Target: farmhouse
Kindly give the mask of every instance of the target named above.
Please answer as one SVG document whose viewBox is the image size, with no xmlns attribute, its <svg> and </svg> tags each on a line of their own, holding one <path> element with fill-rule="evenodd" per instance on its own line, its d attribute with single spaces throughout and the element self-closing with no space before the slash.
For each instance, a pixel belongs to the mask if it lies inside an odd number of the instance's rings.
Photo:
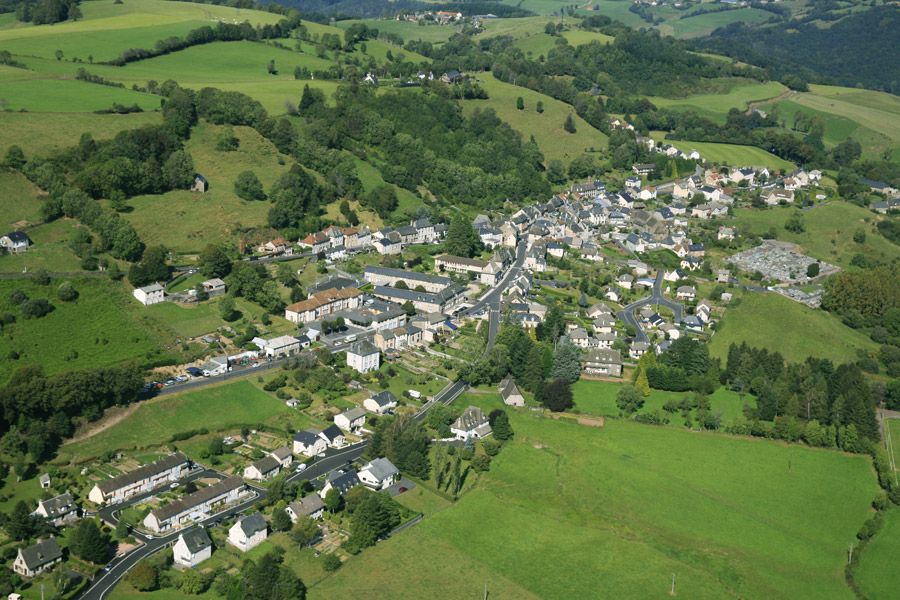
<svg viewBox="0 0 900 600">
<path fill-rule="evenodd" d="M 383 490 L 396 483 L 399 479 L 399 470 L 391 461 L 386 458 L 376 458 L 365 465 L 361 468 L 358 474 L 359 480 L 366 486 L 376 490 Z"/>
<path fill-rule="evenodd" d="M 243 474 L 244 478 L 251 480 L 263 481 L 271 478 L 277 475 L 280 471 L 282 467 L 281 463 L 275 458 L 269 455 L 253 463 L 245 468 Z"/>
<path fill-rule="evenodd" d="M 229 530 L 228 535 L 228 542 L 243 552 L 246 552 L 254 548 L 267 539 L 268 528 L 267 523 L 260 512 L 240 518 Z"/>
<path fill-rule="evenodd" d="M 212 358 L 200 368 L 204 377 L 211 377 L 226 373 L 229 369 L 229 362 L 227 356 L 217 356 Z"/>
<path fill-rule="evenodd" d="M 357 308 L 360 304 L 362 294 L 358 288 L 345 288 L 340 290 L 333 288 L 318 293 L 312 294 L 309 299 L 289 305 L 285 310 L 285 318 L 294 323 L 308 323 L 340 311 Z"/>
<path fill-rule="evenodd" d="M 155 283 L 148 286 L 137 288 L 133 290 L 133 296 L 140 302 L 146 306 L 157 304 L 165 301 L 165 292 L 163 287 L 157 283 Z"/>
<path fill-rule="evenodd" d="M 451 432 L 459 439 L 463 440 L 483 438 L 493 433 L 488 418 L 479 407 L 469 406 L 451 426 Z"/>
<path fill-rule="evenodd" d="M 360 481 L 356 471 L 352 469 L 344 471 L 333 471 L 328 474 L 326 481 L 319 495 L 324 499 L 330 489 L 337 489 L 343 495 L 352 488 L 359 485 Z"/>
<path fill-rule="evenodd" d="M 255 338 L 251 341 L 258 346 L 266 357 L 270 357 L 275 358 L 292 355 L 300 351 L 301 347 L 299 339 L 292 336 L 285 335 L 266 340 L 259 338 Z"/>
<path fill-rule="evenodd" d="M 326 451 L 327 443 L 320 435 L 318 430 L 309 429 L 295 433 L 293 440 L 293 453 L 310 457 L 318 455 Z"/>
<path fill-rule="evenodd" d="M 36 510 L 31 513 L 33 516 L 45 519 L 54 525 L 60 527 L 77 519 L 79 515 L 79 508 L 70 492 L 66 492 L 52 498 L 39 500 Z"/>
<path fill-rule="evenodd" d="M 322 517 L 324 510 L 324 504 L 320 496 L 316 494 L 309 494 L 300 500 L 289 503 L 285 510 L 293 523 L 302 517 L 308 517 L 314 519 L 318 519 Z"/>
<path fill-rule="evenodd" d="M 514 380 L 509 374 L 508 376 L 501 381 L 499 388 L 500 393 L 504 403 L 509 406 L 524 406 L 524 398 Z"/>
<path fill-rule="evenodd" d="M 118 503 L 136 494 L 150 491 L 160 486 L 176 481 L 187 474 L 190 464 L 189 460 L 182 452 L 176 452 L 159 460 L 113 478 L 99 482 L 92 488 L 88 495 L 89 500 L 97 504 Z"/>
<path fill-rule="evenodd" d="M 26 252 L 31 242 L 27 234 L 21 231 L 13 231 L 15 232 L 10 232 L 0 237 L 0 249 L 12 254 L 16 254 Z"/>
<path fill-rule="evenodd" d="M 365 340 L 363 340 L 352 345 L 346 352 L 347 362 L 348 366 L 361 373 L 366 373 L 377 370 L 380 366 L 380 353 L 377 347 Z"/>
<path fill-rule="evenodd" d="M 221 278 L 213 278 L 208 280 L 203 281 L 201 285 L 204 291 L 208 296 L 213 297 L 224 295 L 226 291 L 226 284 Z"/>
<path fill-rule="evenodd" d="M 614 377 L 621 377 L 622 373 L 622 359 L 619 351 L 607 348 L 594 348 L 587 353 L 584 359 L 583 369 L 586 374 Z"/>
<path fill-rule="evenodd" d="M 56 564 L 62 561 L 62 552 L 55 539 L 51 537 L 38 542 L 28 547 L 19 549 L 13 564 L 14 572 L 24 577 L 33 577 L 51 568 Z"/>
<path fill-rule="evenodd" d="M 335 416 L 334 419 L 334 423 L 341 429 L 345 431 L 356 431 L 360 429 L 365 425 L 366 415 L 367 414 L 365 409 L 359 407 L 355 407 Z"/>
<path fill-rule="evenodd" d="M 143 524 L 147 529 L 157 533 L 180 527 L 184 524 L 208 517 L 213 510 L 224 505 L 235 502 L 246 488 L 240 477 L 232 477 L 211 485 L 154 510 L 145 517 Z"/>
<path fill-rule="evenodd" d="M 195 527 L 187 531 L 181 533 L 173 547 L 173 560 L 175 564 L 182 566 L 191 568 L 196 566 L 211 557 L 212 549 L 212 542 L 208 534 L 204 528 L 200 527 Z"/>
</svg>

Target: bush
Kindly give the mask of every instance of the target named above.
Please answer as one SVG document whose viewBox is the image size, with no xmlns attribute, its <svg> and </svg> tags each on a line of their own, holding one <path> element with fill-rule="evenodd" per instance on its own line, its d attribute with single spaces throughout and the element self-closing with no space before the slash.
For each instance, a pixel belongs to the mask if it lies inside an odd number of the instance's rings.
<svg viewBox="0 0 900 600">
<path fill-rule="evenodd" d="M 77 299 L 79 295 L 70 282 L 67 281 L 62 283 L 59 287 L 57 293 L 59 299 L 65 302 L 73 301 Z"/>
<path fill-rule="evenodd" d="M 21 307 L 23 315 L 27 318 L 40 318 L 48 314 L 53 310 L 53 306 L 45 299 L 32 299 L 24 302 Z"/>
<path fill-rule="evenodd" d="M 325 553 L 322 558 L 322 565 L 324 569 L 328 572 L 333 572 L 339 569 L 342 563 L 339 557 L 332 553 Z"/>
</svg>

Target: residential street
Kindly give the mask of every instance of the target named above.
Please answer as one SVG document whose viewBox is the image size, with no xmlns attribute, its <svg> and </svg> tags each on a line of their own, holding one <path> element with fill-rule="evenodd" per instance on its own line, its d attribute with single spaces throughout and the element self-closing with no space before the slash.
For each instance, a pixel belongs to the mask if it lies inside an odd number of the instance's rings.
<svg viewBox="0 0 900 600">
<path fill-rule="evenodd" d="M 662 288 L 664 272 L 661 268 L 657 273 L 651 295 L 636 301 L 628 305 L 621 311 L 617 315 L 619 319 L 632 326 L 636 330 L 635 341 L 647 342 L 650 339 L 642 329 L 638 320 L 634 313 L 638 309 L 643 306 L 648 305 L 664 306 L 673 311 L 675 324 L 682 322 L 684 306 L 667 298 L 663 295 Z"/>
</svg>

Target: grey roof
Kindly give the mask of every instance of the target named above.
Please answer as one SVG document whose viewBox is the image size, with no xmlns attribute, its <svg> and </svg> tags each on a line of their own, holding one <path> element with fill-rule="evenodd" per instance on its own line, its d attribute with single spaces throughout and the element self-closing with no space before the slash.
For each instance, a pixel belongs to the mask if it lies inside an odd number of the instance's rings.
<svg viewBox="0 0 900 600">
<path fill-rule="evenodd" d="M 595 348 L 588 351 L 585 361 L 587 363 L 596 363 L 618 365 L 622 364 L 621 354 L 618 350 L 599 348 Z"/>
<path fill-rule="evenodd" d="M 208 534 L 204 528 L 200 527 L 195 527 L 184 532 L 180 535 L 191 554 L 195 554 L 207 548 L 212 546 L 212 542 Z"/>
<path fill-rule="evenodd" d="M 399 471 L 395 465 L 387 458 L 375 458 L 367 464 L 363 466 L 361 470 L 368 471 L 379 481 L 383 481 L 388 478 L 398 475 Z"/>
<path fill-rule="evenodd" d="M 109 494 L 121 488 L 138 482 L 173 468 L 181 464 L 185 465 L 189 463 L 189 459 L 181 452 L 176 452 L 149 464 L 144 465 L 136 469 L 110 479 L 98 482 L 97 486 L 103 494 Z"/>
<path fill-rule="evenodd" d="M 298 502 L 291 502 L 289 506 L 292 512 L 298 516 L 309 516 L 316 512 L 324 509 L 324 501 L 316 494 L 311 494 L 304 497 Z"/>
<path fill-rule="evenodd" d="M 379 407 L 383 407 L 392 404 L 397 404 L 398 400 L 394 394 L 388 390 L 384 390 L 372 396 L 371 399 L 377 403 Z"/>
<path fill-rule="evenodd" d="M 327 483 L 330 483 L 332 487 L 338 489 L 341 494 L 358 485 L 360 482 L 356 471 L 352 469 L 345 472 L 332 471 L 326 478 Z"/>
<path fill-rule="evenodd" d="M 332 424 L 323 430 L 320 435 L 323 436 L 332 442 L 337 438 L 344 435 L 342 431 L 335 425 Z"/>
<path fill-rule="evenodd" d="M 5 237 L 7 237 L 12 241 L 16 243 L 22 243 L 28 241 L 29 239 L 26 233 L 21 231 L 15 231 L 7 233 Z"/>
<path fill-rule="evenodd" d="M 347 352 L 362 356 L 367 356 L 380 353 L 379 351 L 372 343 L 367 340 L 363 340 L 353 344 Z"/>
<path fill-rule="evenodd" d="M 62 552 L 54 538 L 48 538 L 37 542 L 36 544 L 20 549 L 20 553 L 25 563 L 26 567 L 30 570 L 35 570 L 62 557 Z"/>
<path fill-rule="evenodd" d="M 244 486 L 243 480 L 239 477 L 231 477 L 190 494 L 186 495 L 171 503 L 154 510 L 152 514 L 161 522 L 186 512 L 195 507 L 203 504 L 219 496 Z"/>
<path fill-rule="evenodd" d="M 49 499 L 39 501 L 39 504 L 43 506 L 49 518 L 53 519 L 69 513 L 78 508 L 70 491 Z"/>
<path fill-rule="evenodd" d="M 406 302 L 406 300 L 427 302 L 440 305 L 448 301 L 458 294 L 462 292 L 464 288 L 457 284 L 449 285 L 439 292 L 435 293 L 423 292 L 407 289 L 406 290 L 385 286 L 375 286 L 373 291 L 376 296 L 380 295 L 392 298 L 398 298 Z"/>
<path fill-rule="evenodd" d="M 521 394 L 513 378 L 508 376 L 500 383 L 500 392 L 503 399 L 505 400 L 512 396 Z"/>
<path fill-rule="evenodd" d="M 316 441 L 320 439 L 318 430 L 310 429 L 300 431 L 294 434 L 293 440 L 301 443 L 305 445 L 312 445 L 316 443 Z"/>
<path fill-rule="evenodd" d="M 488 422 L 488 418 L 484 413 L 481 408 L 473 406 L 469 406 L 452 425 L 453 428 L 465 431 L 471 431 Z"/>
<path fill-rule="evenodd" d="M 355 407 L 348 410 L 341 414 L 345 417 L 351 422 L 361 417 L 365 417 L 367 415 L 367 411 L 360 407 Z"/>
<path fill-rule="evenodd" d="M 279 460 L 269 455 L 255 462 L 250 465 L 254 467 L 263 475 L 280 468 L 281 464 Z"/>
<path fill-rule="evenodd" d="M 246 537 L 249 538 L 261 531 L 267 531 L 268 526 L 266 521 L 260 512 L 244 517 L 238 521 L 240 528 Z"/>
<path fill-rule="evenodd" d="M 371 273 L 405 280 L 426 282 L 436 284 L 450 285 L 454 281 L 447 277 L 428 274 L 391 268 L 376 266 L 367 266 L 364 271 L 366 274 Z"/>
<path fill-rule="evenodd" d="M 292 456 L 292 449 L 288 446 L 283 446 L 271 451 L 271 455 L 279 461 L 284 460 Z"/>
</svg>

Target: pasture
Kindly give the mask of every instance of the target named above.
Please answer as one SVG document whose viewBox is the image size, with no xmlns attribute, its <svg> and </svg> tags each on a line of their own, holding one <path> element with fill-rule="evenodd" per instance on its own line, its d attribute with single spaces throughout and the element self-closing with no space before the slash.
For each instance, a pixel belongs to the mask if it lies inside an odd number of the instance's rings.
<svg viewBox="0 0 900 600">
<path fill-rule="evenodd" d="M 477 80 L 488 92 L 489 100 L 467 100 L 462 104 L 467 115 L 477 108 L 493 108 L 499 117 L 521 133 L 525 142 L 533 135 L 547 162 L 554 159 L 559 159 L 565 164 L 592 148 L 600 149 L 606 146 L 607 136 L 592 127 L 585 121 L 576 115 L 570 106 L 538 92 L 499 81 L 489 73 L 480 73 Z M 576 133 L 571 134 L 562 129 L 568 114 L 573 116 L 576 126 Z M 520 96 L 524 99 L 525 109 L 519 112 L 516 107 L 516 99 Z M 536 105 L 538 101 L 543 102 L 544 110 L 543 114 L 536 113 Z"/>
<path fill-rule="evenodd" d="M 697 150 L 703 159 L 720 165 L 766 167 L 773 170 L 793 171 L 795 165 L 758 147 L 732 144 L 670 140 L 663 139 L 664 132 L 654 133 L 653 137 L 659 141 L 663 141 L 685 152 Z"/>
<path fill-rule="evenodd" d="M 42 268 L 52 272 L 75 272 L 81 270 L 80 260 L 71 249 L 68 244 L 70 238 L 78 226 L 76 221 L 68 219 L 62 219 L 50 223 L 42 224 L 26 230 L 33 244 L 26 253 L 16 254 L 0 254 L 0 272 L 11 273 L 18 273 L 29 272 Z M 24 193 L 17 195 L 21 199 L 22 205 L 32 210 L 34 205 L 32 200 L 27 199 L 27 188 L 22 187 Z"/>
<path fill-rule="evenodd" d="M 710 355 L 726 360 L 729 344 L 745 342 L 751 346 L 780 352 L 788 362 L 802 362 L 808 357 L 827 358 L 838 364 L 857 360 L 857 350 L 876 351 L 877 346 L 868 336 L 843 324 L 837 317 L 820 309 L 812 309 L 774 293 L 746 293 L 740 297 L 740 302 L 730 305 L 709 344 Z"/>
<path fill-rule="evenodd" d="M 900 508 L 893 506 L 887 511 L 882 529 L 870 542 L 861 555 L 855 579 L 868 600 L 889 600 L 896 597 L 897 591 L 900 587 L 900 570 L 896 569 L 897 559 L 900 554 Z"/>
<path fill-rule="evenodd" d="M 40 365 L 48 375 L 66 371 L 119 365 L 130 362 L 145 362 L 171 356 L 177 349 L 167 347 L 174 339 L 170 331 L 148 322 L 122 283 L 114 283 L 104 278 L 71 280 L 80 297 L 70 303 L 57 299 L 56 291 L 62 280 L 53 280 L 49 286 L 40 286 L 30 280 L 0 280 L 0 310 L 16 315 L 16 323 L 4 328 L 4 334 L 0 339 L 0 353 L 4 358 L 0 367 L 0 379 L 5 380 L 16 370 L 25 366 Z M 10 293 L 19 288 L 30 298 L 46 298 L 54 306 L 54 310 L 46 316 L 36 319 L 25 318 L 18 307 L 9 302 Z M 19 354 L 17 359 L 10 358 L 14 353 Z"/>
<path fill-rule="evenodd" d="M 19 228 L 23 225 L 39 223 L 41 219 L 40 210 L 42 199 L 39 189 L 18 172 L 4 170 L 0 170 L 0 198 L 4 198 L 0 205 L 0 228 L 11 230 Z"/>
<path fill-rule="evenodd" d="M 377 29 L 381 33 L 399 35 L 405 42 L 413 40 L 420 40 L 434 44 L 440 44 L 447 41 L 453 34 L 458 32 L 462 29 L 457 26 L 448 25 L 426 24 L 420 25 L 416 23 L 405 21 L 398 21 L 394 19 L 355 19 L 338 21 L 335 26 L 344 30 L 356 23 L 364 23 L 367 27 Z"/>
<path fill-rule="evenodd" d="M 777 82 L 756 83 L 752 82 L 734 85 L 727 93 L 711 93 L 694 95 L 682 98 L 647 97 L 650 101 L 659 107 L 685 111 L 692 111 L 721 123 L 724 123 L 726 115 L 731 108 L 745 109 L 749 103 L 770 99 L 778 96 L 786 90 L 784 86 Z"/>
<path fill-rule="evenodd" d="M 685 18 L 680 18 L 682 13 L 675 11 L 678 16 L 658 27 L 661 33 L 681 39 L 700 37 L 710 34 L 714 30 L 732 23 L 745 23 L 749 25 L 761 23 L 772 19 L 774 15 L 767 11 L 755 8 L 741 8 L 729 10 L 699 14 Z"/>
<path fill-rule="evenodd" d="M 470 491 L 454 506 L 434 514 L 415 527 L 348 560 L 339 571 L 311 588 L 309 598 L 357 598 L 361 595 L 396 598 L 469 598 L 481 595 L 486 581 L 492 598 L 668 598 L 673 572 L 677 578 L 677 595 L 690 598 L 854 598 L 843 578 L 846 544 L 870 513 L 869 504 L 877 489 L 867 458 L 763 441 L 611 421 L 601 430 L 515 412 L 510 419 L 516 434 Z"/>
<path fill-rule="evenodd" d="M 841 201 L 833 201 L 801 212 L 806 231 L 795 234 L 784 229 L 784 224 L 797 210 L 792 207 L 776 207 L 769 209 L 734 209 L 735 221 L 743 235 L 761 235 L 773 227 L 779 239 L 800 245 L 810 256 L 844 267 L 849 267 L 853 256 L 860 253 L 872 259 L 888 262 L 900 257 L 900 248 L 882 236 L 874 225 L 883 218 L 864 208 Z M 861 244 L 853 241 L 853 235 L 858 229 L 866 232 L 865 242 Z"/>
<path fill-rule="evenodd" d="M 113 138 L 120 131 L 134 129 L 149 124 L 157 124 L 161 122 L 161 114 L 157 112 L 133 113 L 124 115 L 83 113 L 81 114 L 61 113 L 0 112 L 0 129 L 4 133 L 0 137 L 0 151 L 5 152 L 7 144 L 17 143 L 23 149 L 27 157 L 35 155 L 44 156 L 76 145 L 82 133 L 89 132 L 97 140 Z"/>
<path fill-rule="evenodd" d="M 109 109 L 115 103 L 129 106 L 136 104 L 146 111 L 158 109 L 160 105 L 160 97 L 127 89 L 90 83 L 72 79 L 61 79 L 51 75 L 40 75 L 32 71 L 0 66 L 0 110 L 39 112 L 74 113 Z"/>
<path fill-rule="evenodd" d="M 265 423 L 273 425 L 287 425 L 290 413 L 297 413 L 272 395 L 266 393 L 248 381 L 244 380 L 170 396 L 165 396 L 141 402 L 134 413 L 110 427 L 88 438 L 64 445 L 59 452 L 62 458 L 79 461 L 95 458 L 111 450 L 141 449 L 160 445 L 169 441 L 174 433 L 204 428 L 212 432 Z"/>
</svg>

